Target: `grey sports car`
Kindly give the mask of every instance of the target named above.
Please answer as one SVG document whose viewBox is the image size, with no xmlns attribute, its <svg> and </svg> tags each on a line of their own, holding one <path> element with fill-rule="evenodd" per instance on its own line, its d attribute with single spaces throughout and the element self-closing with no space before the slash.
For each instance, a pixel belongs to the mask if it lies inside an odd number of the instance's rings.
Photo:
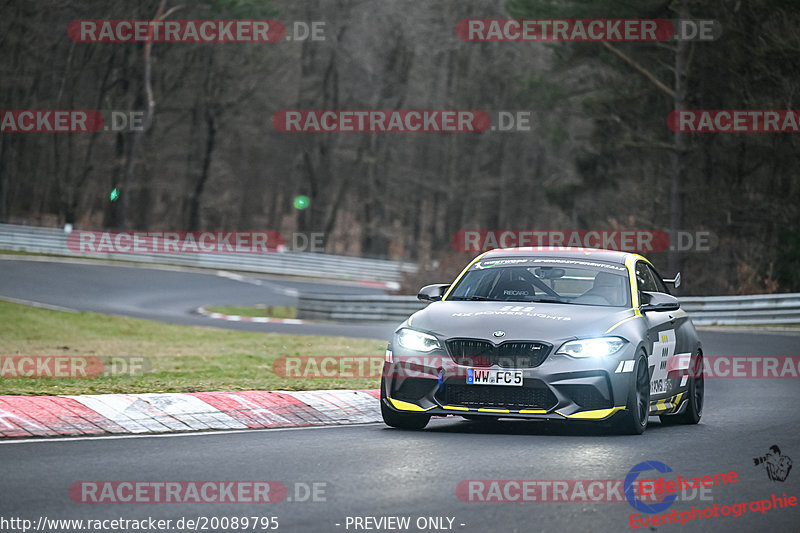
<svg viewBox="0 0 800 533">
<path fill-rule="evenodd" d="M 680 275 L 668 280 L 662 278 L 648 260 L 636 254 L 608 250 L 564 248 L 515 248 L 492 250 L 476 257 L 451 284 L 427 285 L 417 297 L 432 304 L 412 315 L 396 329 L 388 346 L 381 381 L 381 407 L 384 421 L 390 426 L 408 429 L 424 429 L 432 416 L 454 415 L 469 418 L 517 418 L 600 421 L 628 434 L 640 434 L 646 429 L 649 415 L 658 415 L 663 423 L 697 424 L 702 414 L 704 395 L 702 347 L 693 324 L 666 286 L 679 286 Z"/>
</svg>

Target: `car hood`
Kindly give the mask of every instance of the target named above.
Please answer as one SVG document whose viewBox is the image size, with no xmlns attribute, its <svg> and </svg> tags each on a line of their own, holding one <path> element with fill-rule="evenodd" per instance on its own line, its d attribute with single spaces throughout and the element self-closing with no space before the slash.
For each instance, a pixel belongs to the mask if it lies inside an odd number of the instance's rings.
<svg viewBox="0 0 800 533">
<path fill-rule="evenodd" d="M 629 308 L 547 303 L 459 301 L 439 301 L 432 304 L 411 316 L 407 322 L 412 328 L 431 332 L 443 338 L 465 337 L 490 339 L 497 343 L 514 340 L 545 340 L 553 343 L 579 337 L 602 336 L 606 330 L 621 320 L 633 315 L 633 310 Z M 506 333 L 501 337 L 492 337 L 497 330 Z"/>
</svg>

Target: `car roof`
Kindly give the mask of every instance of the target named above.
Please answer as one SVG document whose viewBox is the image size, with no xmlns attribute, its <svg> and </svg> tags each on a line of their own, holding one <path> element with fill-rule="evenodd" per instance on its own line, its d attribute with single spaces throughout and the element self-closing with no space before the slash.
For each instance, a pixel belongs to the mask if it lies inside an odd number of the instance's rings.
<svg viewBox="0 0 800 533">
<path fill-rule="evenodd" d="M 519 247 L 515 248 L 500 248 L 487 251 L 482 258 L 502 256 L 515 257 L 526 257 L 579 258 L 598 260 L 620 264 L 625 264 L 625 259 L 632 255 L 644 259 L 643 257 L 623 251 L 589 248 L 565 247 Z"/>
</svg>

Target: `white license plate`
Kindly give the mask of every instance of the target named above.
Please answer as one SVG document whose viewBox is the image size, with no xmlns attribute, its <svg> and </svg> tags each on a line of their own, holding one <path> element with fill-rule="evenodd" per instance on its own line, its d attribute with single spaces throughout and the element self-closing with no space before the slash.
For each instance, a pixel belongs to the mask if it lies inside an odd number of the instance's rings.
<svg viewBox="0 0 800 533">
<path fill-rule="evenodd" d="M 519 370 L 502 370 L 490 369 L 468 368 L 466 383 L 470 385 L 492 385 L 515 386 L 523 386 L 523 371 Z"/>
</svg>

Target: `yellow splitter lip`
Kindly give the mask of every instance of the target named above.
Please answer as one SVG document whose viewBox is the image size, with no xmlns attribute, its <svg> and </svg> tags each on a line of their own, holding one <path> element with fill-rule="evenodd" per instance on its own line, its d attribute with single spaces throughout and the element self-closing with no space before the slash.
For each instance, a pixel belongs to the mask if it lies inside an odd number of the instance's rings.
<svg viewBox="0 0 800 533">
<path fill-rule="evenodd" d="M 410 412 L 427 412 L 434 415 L 438 410 L 447 411 L 484 413 L 506 414 L 512 417 L 516 415 L 548 415 L 548 411 L 531 409 L 514 410 L 491 408 L 470 408 L 459 406 L 451 406 L 447 405 L 439 406 L 435 405 L 425 408 L 412 403 L 391 398 L 388 398 L 389 403 L 397 410 Z M 625 409 L 625 406 L 619 406 L 607 409 L 581 411 L 570 414 L 564 414 L 558 411 L 554 411 L 549 414 L 558 416 L 548 416 L 545 418 L 579 419 L 588 420 L 602 420 L 610 417 L 617 412 Z M 525 416 L 525 418 L 530 418 L 530 416 Z"/>
</svg>

